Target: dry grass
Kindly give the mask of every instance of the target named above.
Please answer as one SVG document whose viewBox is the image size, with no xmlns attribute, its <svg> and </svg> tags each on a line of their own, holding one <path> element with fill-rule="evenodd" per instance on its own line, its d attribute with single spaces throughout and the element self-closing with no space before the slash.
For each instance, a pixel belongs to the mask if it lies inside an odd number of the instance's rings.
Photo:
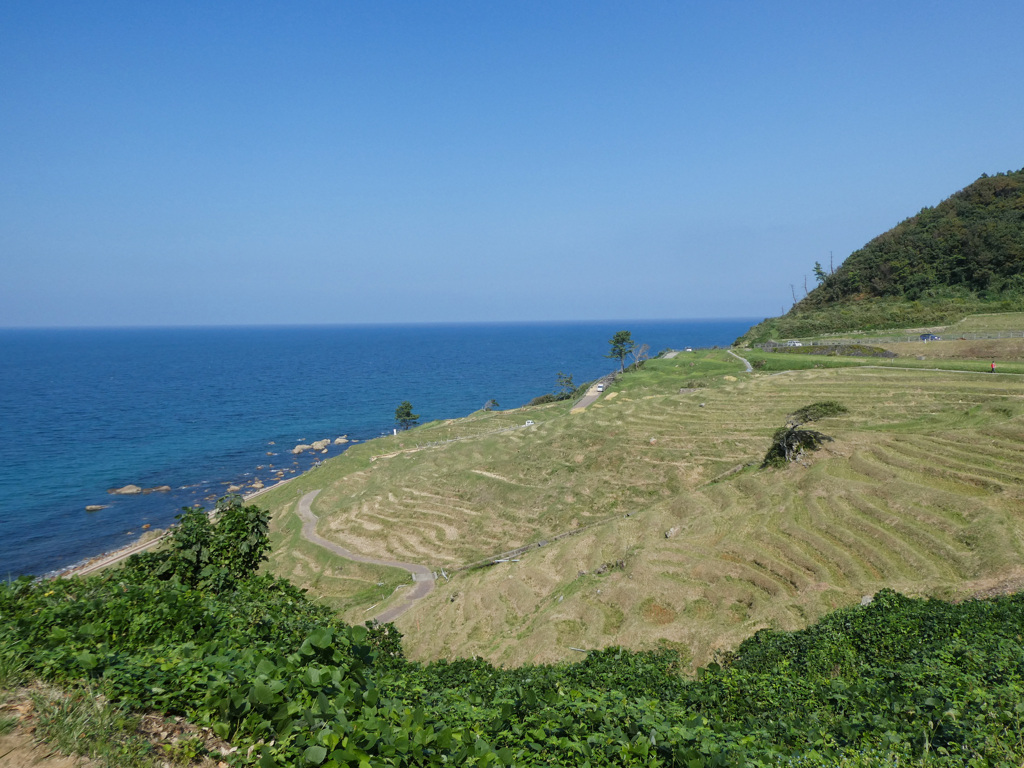
<svg viewBox="0 0 1024 768">
<path fill-rule="evenodd" d="M 979 314 L 969 316 L 958 322 L 944 329 L 945 334 L 952 336 L 957 333 L 980 332 L 1017 331 L 1024 330 L 1024 313 L 1016 312 Z"/>
<path fill-rule="evenodd" d="M 967 340 L 953 339 L 929 342 L 916 342 L 886 343 L 884 347 L 894 352 L 902 358 L 922 356 L 926 359 L 997 361 L 997 366 L 1000 361 L 1024 361 L 1024 337 L 1011 339 L 989 339 Z"/>
<path fill-rule="evenodd" d="M 310 488 L 324 488 L 314 505 L 323 535 L 367 554 L 405 559 L 447 569 L 605 519 L 609 521 L 487 569 L 458 573 L 398 621 L 412 658 L 482 656 L 503 665 L 574 658 L 574 648 L 674 646 L 687 650 L 694 664 L 702 664 L 762 627 L 792 629 L 887 585 L 911 594 L 964 595 L 1012 576 L 1022 553 L 1024 403 L 1017 377 L 871 368 L 813 369 L 773 375 L 741 373 L 743 365 L 719 352 L 650 363 L 612 388 L 617 395 L 570 417 L 567 404 L 424 427 L 381 445 L 365 444 L 265 498 L 275 511 L 276 567 L 345 606 L 348 620 L 369 605 L 374 595 L 349 592 L 359 577 L 312 580 L 314 568 L 340 567 L 305 549 L 288 530 L 293 500 Z M 851 413 L 819 424 L 837 440 L 807 463 L 780 470 L 732 469 L 761 461 L 771 432 L 799 407 L 824 398 L 843 402 Z M 480 436 L 370 462 L 371 455 L 434 441 L 443 429 L 448 435 Z M 486 435 L 492 428 L 526 420 L 535 419 L 536 427 Z M 679 394 L 697 379 L 705 387 Z"/>
<path fill-rule="evenodd" d="M 341 559 L 303 539 L 300 535 L 301 523 L 294 511 L 294 505 L 289 505 L 276 513 L 271 520 L 271 535 L 275 543 L 267 568 L 278 575 L 286 577 L 294 584 L 309 591 L 314 598 L 329 606 L 350 624 L 360 624 L 387 608 L 392 601 L 401 597 L 395 590 L 410 583 L 408 574 L 403 571 Z"/>
</svg>

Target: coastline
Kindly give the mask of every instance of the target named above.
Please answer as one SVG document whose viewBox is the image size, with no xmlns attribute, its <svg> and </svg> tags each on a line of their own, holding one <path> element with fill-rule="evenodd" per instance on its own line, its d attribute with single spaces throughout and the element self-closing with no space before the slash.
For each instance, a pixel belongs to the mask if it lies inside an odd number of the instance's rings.
<svg viewBox="0 0 1024 768">
<path fill-rule="evenodd" d="M 234 484 L 249 492 L 254 479 L 277 486 L 277 469 L 304 474 L 313 459 L 333 457 L 341 446 L 332 446 L 329 454 L 293 458 L 284 451 L 295 445 L 346 432 L 363 442 L 388 433 L 395 403 L 411 396 L 417 409 L 434 419 L 459 418 L 492 399 L 516 406 L 549 389 L 553 370 L 568 368 L 581 380 L 605 374 L 602 352 L 608 335 L 625 324 L 616 322 L 365 328 L 186 329 L 57 331 L 0 338 L 10 376 L 4 391 L 15 402 L 34 402 L 33 407 L 10 410 L 0 457 L 5 504 L 0 525 L 0 562 L 5 563 L 3 576 L 41 578 L 82 571 L 123 551 L 134 551 L 159 530 L 168 529 L 181 509 L 198 505 L 208 508 Z M 735 337 L 750 321 L 629 321 L 634 334 L 655 348 L 718 344 Z M 438 374 L 445 361 L 466 353 L 474 350 L 456 382 Z M 109 496 L 104 491 L 129 484 L 147 488 L 170 486 L 169 493 Z M 219 370 L 215 387 L 195 371 Z M 98 512 L 87 507 L 110 506 Z"/>
<path fill-rule="evenodd" d="M 120 562 L 135 554 L 149 550 L 165 539 L 170 533 L 173 528 L 169 528 L 151 532 L 148 539 L 146 533 L 138 540 L 126 546 L 89 558 L 82 562 L 46 574 L 40 579 L 61 578 L 68 578 L 87 575 Z M 306 474 L 307 471 L 282 480 L 247 494 L 242 494 L 242 498 L 246 502 L 271 490 L 282 486 Z"/>
</svg>

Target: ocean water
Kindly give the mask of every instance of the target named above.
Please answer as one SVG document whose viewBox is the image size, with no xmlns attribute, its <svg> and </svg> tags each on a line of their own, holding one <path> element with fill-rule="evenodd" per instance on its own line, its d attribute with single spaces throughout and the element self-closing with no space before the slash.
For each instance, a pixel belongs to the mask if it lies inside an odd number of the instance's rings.
<svg viewBox="0 0 1024 768">
<path fill-rule="evenodd" d="M 612 333 L 626 328 L 655 354 L 665 348 L 728 346 L 756 320 L 707 320 L 447 325 L 46 330 L 0 330 L 0 578 L 43 574 L 130 543 L 142 534 L 142 526 L 166 527 L 182 507 L 198 503 L 208 507 L 234 482 L 271 481 L 274 468 L 302 471 L 321 455 L 289 453 L 297 443 L 344 435 L 364 441 L 392 430 L 396 405 L 408 399 L 423 421 L 461 416 L 479 409 L 490 399 L 509 409 L 556 388 L 556 372 L 570 373 L 579 384 L 616 368 L 605 356 Z M 131 484 L 146 488 L 170 485 L 172 492 L 116 497 L 106 490 Z M 85 512 L 86 505 L 110 505 L 99 512 Z"/>
</svg>

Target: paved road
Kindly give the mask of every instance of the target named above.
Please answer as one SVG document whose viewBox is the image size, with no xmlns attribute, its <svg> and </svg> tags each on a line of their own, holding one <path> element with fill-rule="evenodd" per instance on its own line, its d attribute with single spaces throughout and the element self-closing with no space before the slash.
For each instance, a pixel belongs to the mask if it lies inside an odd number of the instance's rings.
<svg viewBox="0 0 1024 768">
<path fill-rule="evenodd" d="M 314 490 L 301 497 L 298 506 L 298 514 L 303 523 L 301 534 L 306 540 L 339 556 L 353 561 L 398 568 L 408 571 L 412 576 L 414 586 L 405 596 L 404 601 L 374 617 L 377 622 L 384 623 L 392 621 L 407 611 L 418 600 L 430 593 L 434 586 L 433 574 L 426 566 L 404 562 L 372 558 L 354 553 L 320 536 L 315 530 L 319 519 L 311 510 L 311 503 L 321 490 Z"/>
<path fill-rule="evenodd" d="M 614 380 L 614 374 L 602 378 L 598 380 L 589 388 L 584 396 L 570 409 L 573 413 L 584 409 L 593 403 L 599 398 L 601 393 L 597 387 L 602 384 L 606 387 Z"/>
<path fill-rule="evenodd" d="M 738 359 L 744 363 L 746 368 L 746 372 L 752 372 L 753 370 L 752 366 L 749 361 L 742 357 L 737 354 L 731 350 L 727 350 L 729 354 Z"/>
</svg>

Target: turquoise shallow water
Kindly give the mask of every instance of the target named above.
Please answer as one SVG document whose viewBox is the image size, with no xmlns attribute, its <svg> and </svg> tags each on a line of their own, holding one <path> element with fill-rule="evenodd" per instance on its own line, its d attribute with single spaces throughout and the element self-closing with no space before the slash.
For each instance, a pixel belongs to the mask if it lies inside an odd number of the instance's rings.
<svg viewBox="0 0 1024 768">
<path fill-rule="evenodd" d="M 604 356 L 613 333 L 624 328 L 653 349 L 729 345 L 755 320 L 708 320 L 452 325 L 61 330 L 0 330 L 0 577 L 45 573 L 128 543 L 141 534 L 141 526 L 166 527 L 182 507 L 223 494 L 227 483 L 270 477 L 266 464 L 304 470 L 315 457 L 296 458 L 286 451 L 299 442 L 344 435 L 364 441 L 392 429 L 395 407 L 407 398 L 424 420 L 461 416 L 478 409 L 493 397 L 504 407 L 516 407 L 555 387 L 556 372 L 564 371 L 583 383 L 615 368 Z M 131 483 L 144 487 L 171 485 L 173 492 L 129 497 L 109 496 L 105 490 Z M 98 513 L 84 511 L 91 504 L 110 504 Z"/>
</svg>

